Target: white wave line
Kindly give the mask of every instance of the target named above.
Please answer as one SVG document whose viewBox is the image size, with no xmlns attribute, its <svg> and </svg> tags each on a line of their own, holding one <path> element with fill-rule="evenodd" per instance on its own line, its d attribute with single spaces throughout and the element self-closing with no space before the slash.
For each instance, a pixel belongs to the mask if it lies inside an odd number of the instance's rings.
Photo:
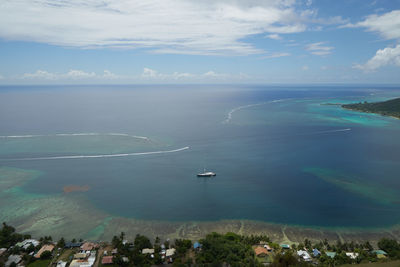
<svg viewBox="0 0 400 267">
<path fill-rule="evenodd" d="M 233 109 L 228 112 L 227 117 L 224 121 L 221 122 L 224 124 L 229 123 L 232 119 L 233 113 L 242 109 L 244 109 L 257 106 L 263 105 L 271 103 L 275 103 L 287 100 L 290 100 L 288 99 L 278 99 L 276 100 L 269 101 L 258 103 L 245 105 L 237 107 Z"/>
<path fill-rule="evenodd" d="M 331 130 L 323 131 L 315 132 L 300 134 L 301 135 L 313 135 L 320 134 L 331 133 L 340 132 L 351 131 L 351 128 L 346 128 L 342 129 Z"/>
<path fill-rule="evenodd" d="M 4 136 L 0 136 L 0 138 L 26 138 L 45 137 L 64 136 L 122 136 L 146 140 L 150 140 L 148 137 L 142 136 L 131 135 L 123 133 L 55 133 L 57 134 L 37 135 L 14 135 Z"/>
<path fill-rule="evenodd" d="M 120 157 L 137 156 L 144 155 L 161 154 L 174 153 L 182 151 L 189 149 L 188 145 L 185 147 L 173 150 L 158 151 L 146 152 L 124 153 L 122 154 L 110 154 L 90 155 L 86 155 L 64 156 L 42 157 L 23 158 L 5 159 L 0 159 L 1 160 L 25 161 L 42 160 L 47 160 L 68 159 L 73 159 L 94 158 L 105 158 Z"/>
</svg>

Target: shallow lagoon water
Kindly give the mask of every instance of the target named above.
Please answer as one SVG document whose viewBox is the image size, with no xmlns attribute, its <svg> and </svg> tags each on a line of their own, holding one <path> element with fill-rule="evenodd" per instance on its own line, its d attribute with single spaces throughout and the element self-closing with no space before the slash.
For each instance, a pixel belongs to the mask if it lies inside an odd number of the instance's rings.
<svg viewBox="0 0 400 267">
<path fill-rule="evenodd" d="M 354 227 L 365 228 L 386 227 L 400 223 L 399 195 L 400 121 L 392 118 L 344 110 L 337 105 L 320 105 L 326 103 L 344 103 L 387 99 L 400 96 L 400 90 L 393 88 L 301 88 L 241 87 L 219 86 L 121 86 L 93 87 L 20 88 L 8 87 L 0 89 L 0 166 L 20 170 L 28 170 L 41 174 L 16 185 L 18 190 L 1 192 L 0 198 L 53 197 L 64 197 L 63 188 L 68 185 L 89 186 L 88 192 L 72 192 L 62 201 L 75 198 L 108 216 L 92 230 L 81 228 L 82 234 L 101 232 L 112 217 L 119 217 L 158 221 L 215 221 L 227 219 L 246 219 L 284 224 L 323 227 Z M 186 147 L 190 149 L 170 153 L 129 155 L 116 158 L 80 158 L 50 159 L 54 157 L 171 151 Z M 11 217 L 13 206 L 0 204 L 0 220 L 20 221 L 30 215 L 29 210 L 20 216 Z M 217 178 L 205 179 L 195 177 L 204 168 L 217 172 Z"/>
</svg>

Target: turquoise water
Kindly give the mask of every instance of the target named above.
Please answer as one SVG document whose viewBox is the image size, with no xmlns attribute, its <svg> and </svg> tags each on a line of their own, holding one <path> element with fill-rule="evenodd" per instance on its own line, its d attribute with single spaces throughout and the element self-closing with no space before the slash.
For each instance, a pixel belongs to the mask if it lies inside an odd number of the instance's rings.
<svg viewBox="0 0 400 267">
<path fill-rule="evenodd" d="M 227 219 L 245 219 L 287 224 L 330 227 L 384 227 L 400 223 L 400 163 L 400 120 L 345 110 L 336 105 L 320 104 L 382 100 L 400 96 L 400 90 L 395 88 L 329 87 L 296 87 L 172 86 L 127 86 L 89 87 L 4 87 L 0 89 L 0 166 L 39 171 L 41 175 L 34 180 L 27 181 L 21 188 L 28 194 L 61 194 L 65 185 L 88 185 L 91 189 L 84 193 L 90 203 L 110 216 L 167 221 L 203 221 Z M 210 179 L 197 178 L 196 174 L 204 168 L 217 172 L 217 177 Z M 4 207 L 0 206 L 0 218 Z"/>
</svg>

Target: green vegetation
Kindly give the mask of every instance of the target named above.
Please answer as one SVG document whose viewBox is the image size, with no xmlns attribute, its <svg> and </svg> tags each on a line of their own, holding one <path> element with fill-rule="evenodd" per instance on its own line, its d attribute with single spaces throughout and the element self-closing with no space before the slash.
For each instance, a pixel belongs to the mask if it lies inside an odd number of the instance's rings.
<svg viewBox="0 0 400 267">
<path fill-rule="evenodd" d="M 26 236 L 16 233 L 15 232 L 15 228 L 6 224 L 7 223 L 3 223 L 2 228 L 0 232 L 0 247 L 3 248 L 7 248 L 13 246 L 18 242 L 22 241 L 25 238 L 30 238 L 30 236 L 28 235 L 24 235 Z"/>
<path fill-rule="evenodd" d="M 400 259 L 400 244 L 395 240 L 388 239 L 386 238 L 382 238 L 378 243 L 378 247 L 388 253 L 388 256 L 395 259 Z"/>
<path fill-rule="evenodd" d="M 39 260 L 34 262 L 27 265 L 27 267 L 45 267 L 49 266 L 49 265 L 51 261 L 50 259 L 46 260 Z"/>
<path fill-rule="evenodd" d="M 213 233 L 198 241 L 202 246 L 194 248 L 191 240 L 179 239 L 172 241 L 166 240 L 162 243 L 161 239 L 157 237 L 153 242 L 145 236 L 138 234 L 131 243 L 124 240 L 125 235 L 122 231 L 120 235 L 114 236 L 111 243 L 104 242 L 99 244 L 101 248 L 97 253 L 99 261 L 103 256 L 103 252 L 107 251 L 107 255 L 113 255 L 113 264 L 108 266 L 151 266 L 172 263 L 172 266 L 194 266 L 198 267 L 215 266 L 262 266 L 267 261 L 273 267 L 309 267 L 313 266 L 332 267 L 338 266 L 377 267 L 389 267 L 400 266 L 400 243 L 396 240 L 384 238 L 379 241 L 374 248 L 368 241 L 363 243 L 337 241 L 334 245 L 326 240 L 313 242 L 307 238 L 299 244 L 292 244 L 287 248 L 283 248 L 277 243 L 272 242 L 269 237 L 264 235 L 256 236 L 244 236 L 229 232 L 225 234 Z M 17 234 L 13 227 L 3 223 L 0 233 L 0 244 L 8 249 L 0 258 L 0 266 L 2 266 L 10 255 L 21 255 L 24 266 L 33 267 L 47 266 L 62 259 L 70 263 L 72 259 L 72 255 L 79 252 L 80 248 L 65 249 L 65 241 L 63 237 L 57 242 L 53 242 L 50 236 L 40 238 L 40 246 L 20 248 L 16 243 L 31 236 Z M 55 250 L 59 253 L 43 252 L 40 259 L 36 259 L 29 255 L 30 252 L 37 252 L 43 244 L 58 244 Z M 153 249 L 147 254 L 143 254 L 143 249 Z M 300 255 L 309 254 L 306 258 L 298 255 L 300 249 Z M 262 246 L 268 245 L 268 250 Z M 314 255 L 314 248 L 318 253 Z M 373 249 L 378 249 L 384 251 L 377 251 Z M 257 250 L 258 256 L 254 255 Z"/>
<path fill-rule="evenodd" d="M 391 116 L 395 117 L 400 118 L 400 98 L 395 98 L 397 99 L 387 100 L 389 101 L 379 102 L 369 103 L 367 102 L 351 104 L 346 104 L 342 105 L 343 108 L 360 111 L 370 113 L 375 113 L 386 116 Z"/>
<path fill-rule="evenodd" d="M 202 245 L 202 250 L 197 254 L 196 259 L 196 263 L 203 264 L 211 264 L 214 266 L 220 266 L 224 263 L 227 263 L 232 266 L 259 266 L 259 262 L 255 260 L 254 253 L 251 246 L 242 241 L 242 237 L 236 234 L 232 233 L 228 233 L 224 235 L 219 234 L 215 233 L 212 233 L 207 235 L 205 239 L 199 240 Z"/>
</svg>

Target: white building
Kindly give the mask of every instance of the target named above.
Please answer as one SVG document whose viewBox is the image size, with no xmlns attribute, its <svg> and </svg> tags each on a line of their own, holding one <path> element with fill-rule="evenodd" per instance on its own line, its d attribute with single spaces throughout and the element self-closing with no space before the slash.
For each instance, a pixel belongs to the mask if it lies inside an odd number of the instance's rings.
<svg viewBox="0 0 400 267">
<path fill-rule="evenodd" d="M 311 257 L 307 251 L 303 250 L 299 250 L 298 252 L 297 250 L 297 255 L 303 259 L 303 260 L 309 262 L 307 261 L 311 261 Z"/>
</svg>

